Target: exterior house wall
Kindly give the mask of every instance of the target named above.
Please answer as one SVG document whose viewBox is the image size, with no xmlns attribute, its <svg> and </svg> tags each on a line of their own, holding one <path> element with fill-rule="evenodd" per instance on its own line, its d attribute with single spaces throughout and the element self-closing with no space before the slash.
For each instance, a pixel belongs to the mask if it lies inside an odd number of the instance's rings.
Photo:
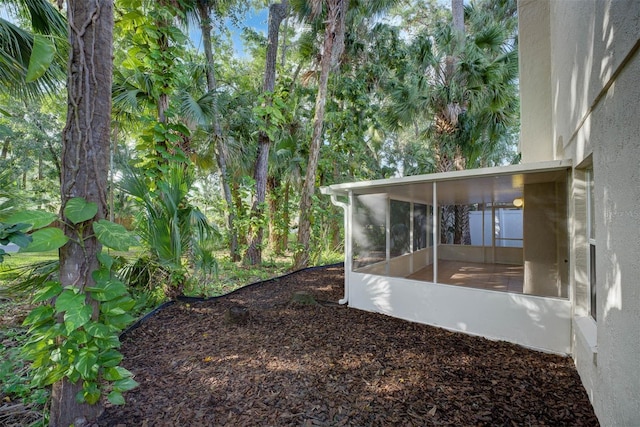
<svg viewBox="0 0 640 427">
<path fill-rule="evenodd" d="M 523 162 L 537 161 L 542 156 L 572 160 L 574 167 L 570 184 L 569 210 L 571 300 L 573 305 L 572 352 L 577 368 L 601 425 L 640 425 L 640 261 L 640 117 L 638 108 L 640 96 L 640 4 L 637 0 L 589 0 L 575 1 L 553 0 L 519 0 L 521 66 L 532 66 L 521 73 L 522 131 L 521 145 Z M 590 317 L 589 271 L 586 188 L 584 169 L 592 165 L 595 178 L 595 234 L 596 246 L 597 322 Z M 545 142 L 531 134 L 530 130 L 540 125 L 549 119 L 551 134 Z M 545 109 L 540 106 L 548 95 L 545 85 L 548 79 L 551 99 Z M 532 33 L 549 28 L 549 45 L 545 44 L 545 36 Z"/>
<path fill-rule="evenodd" d="M 519 61 L 521 106 L 521 141 L 520 150 L 523 162 L 532 162 L 554 160 L 553 149 L 547 142 L 552 139 L 551 126 L 552 120 L 550 107 L 551 99 L 551 68 L 550 45 L 550 0 L 519 0 L 518 8 L 519 24 L 519 40 L 520 52 L 527 51 L 527 55 L 519 54 Z"/>
<path fill-rule="evenodd" d="M 571 349 L 570 335 L 571 325 L 571 304 L 568 299 L 550 298 L 431 283 L 422 281 L 357 272 L 350 272 L 349 277 L 349 289 L 348 293 L 349 307 L 385 314 L 410 321 L 428 324 L 483 337 L 517 343 L 527 347 L 551 352 L 568 354 Z"/>
</svg>

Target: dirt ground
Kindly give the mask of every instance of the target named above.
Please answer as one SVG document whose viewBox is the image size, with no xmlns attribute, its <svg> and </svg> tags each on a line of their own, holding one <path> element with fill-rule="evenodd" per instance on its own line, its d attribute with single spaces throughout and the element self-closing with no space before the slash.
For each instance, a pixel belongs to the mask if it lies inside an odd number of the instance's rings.
<svg viewBox="0 0 640 427">
<path fill-rule="evenodd" d="M 133 372 L 140 386 L 126 395 L 127 405 L 120 407 L 108 406 L 98 422 L 100 426 L 403 426 L 598 426 L 597 421 L 571 359 L 530 350 L 504 342 L 497 342 L 344 307 L 335 303 L 343 293 L 343 270 L 337 266 L 303 271 L 278 279 L 247 287 L 227 296 L 203 302 L 181 301 L 161 310 L 123 337 L 124 366 Z M 304 304 L 290 301 L 297 290 L 308 292 L 319 304 Z M 229 319 L 230 308 L 241 315 Z"/>
</svg>

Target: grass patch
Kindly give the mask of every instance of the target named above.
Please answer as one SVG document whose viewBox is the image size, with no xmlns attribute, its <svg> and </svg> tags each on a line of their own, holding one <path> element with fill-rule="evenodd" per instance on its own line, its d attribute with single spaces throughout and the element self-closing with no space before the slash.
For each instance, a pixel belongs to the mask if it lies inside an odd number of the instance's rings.
<svg viewBox="0 0 640 427">
<path fill-rule="evenodd" d="M 5 287 L 20 277 L 20 274 L 30 267 L 39 263 L 56 260 L 58 259 L 58 251 L 49 251 L 51 252 L 31 253 L 11 253 L 10 256 L 6 257 L 3 263 L 0 264 L 0 288 Z"/>
<path fill-rule="evenodd" d="M 291 262 L 290 258 L 282 257 L 276 257 L 266 258 L 262 265 L 256 266 L 245 266 L 240 263 L 232 262 L 224 251 L 216 252 L 217 268 L 217 274 L 212 277 L 208 277 L 204 278 L 195 276 L 191 282 L 191 286 L 186 289 L 186 295 L 193 296 L 213 297 L 226 294 L 246 285 L 257 282 L 266 280 L 284 274 L 290 270 L 291 266 Z"/>
</svg>

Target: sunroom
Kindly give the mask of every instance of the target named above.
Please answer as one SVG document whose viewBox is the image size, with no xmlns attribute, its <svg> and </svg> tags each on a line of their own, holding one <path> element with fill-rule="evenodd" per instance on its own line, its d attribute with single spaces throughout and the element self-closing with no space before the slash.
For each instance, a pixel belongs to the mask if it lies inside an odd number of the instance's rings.
<svg viewBox="0 0 640 427">
<path fill-rule="evenodd" d="M 489 338 L 509 341 L 533 348 L 559 353 L 570 353 L 571 305 L 569 299 L 569 217 L 567 212 L 571 163 L 566 161 L 553 161 L 361 182 L 338 184 L 322 188 L 323 193 L 331 196 L 333 203 L 345 210 L 345 298 L 340 301 L 352 307 Z"/>
</svg>

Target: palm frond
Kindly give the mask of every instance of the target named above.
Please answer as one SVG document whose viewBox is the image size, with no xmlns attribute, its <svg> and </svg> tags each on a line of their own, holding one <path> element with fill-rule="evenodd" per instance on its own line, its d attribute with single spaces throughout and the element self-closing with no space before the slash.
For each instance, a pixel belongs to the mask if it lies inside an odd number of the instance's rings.
<svg viewBox="0 0 640 427">
<path fill-rule="evenodd" d="M 215 97 L 210 93 L 205 94 L 199 98 L 195 98 L 192 94 L 186 91 L 180 91 L 177 96 L 180 115 L 189 120 L 200 125 L 209 125 L 213 117 Z"/>
<path fill-rule="evenodd" d="M 0 87 L 13 96 L 34 99 L 59 90 L 63 85 L 65 77 L 68 46 L 67 38 L 66 21 L 63 15 L 50 3 L 46 0 L 21 0 L 12 2 L 6 4 L 15 16 L 19 16 L 31 24 L 31 29 L 25 29 L 7 20 L 0 18 Z M 43 34 L 53 41 L 56 51 L 53 61 L 46 71 L 44 75 L 34 81 L 28 83 L 25 79 L 34 43 L 34 34 Z"/>
<path fill-rule="evenodd" d="M 48 260 L 3 271 L 14 276 L 14 278 L 8 286 L 0 289 L 0 296 L 7 297 L 16 297 L 30 295 L 46 282 L 53 279 L 59 268 L 59 260 Z"/>
</svg>

